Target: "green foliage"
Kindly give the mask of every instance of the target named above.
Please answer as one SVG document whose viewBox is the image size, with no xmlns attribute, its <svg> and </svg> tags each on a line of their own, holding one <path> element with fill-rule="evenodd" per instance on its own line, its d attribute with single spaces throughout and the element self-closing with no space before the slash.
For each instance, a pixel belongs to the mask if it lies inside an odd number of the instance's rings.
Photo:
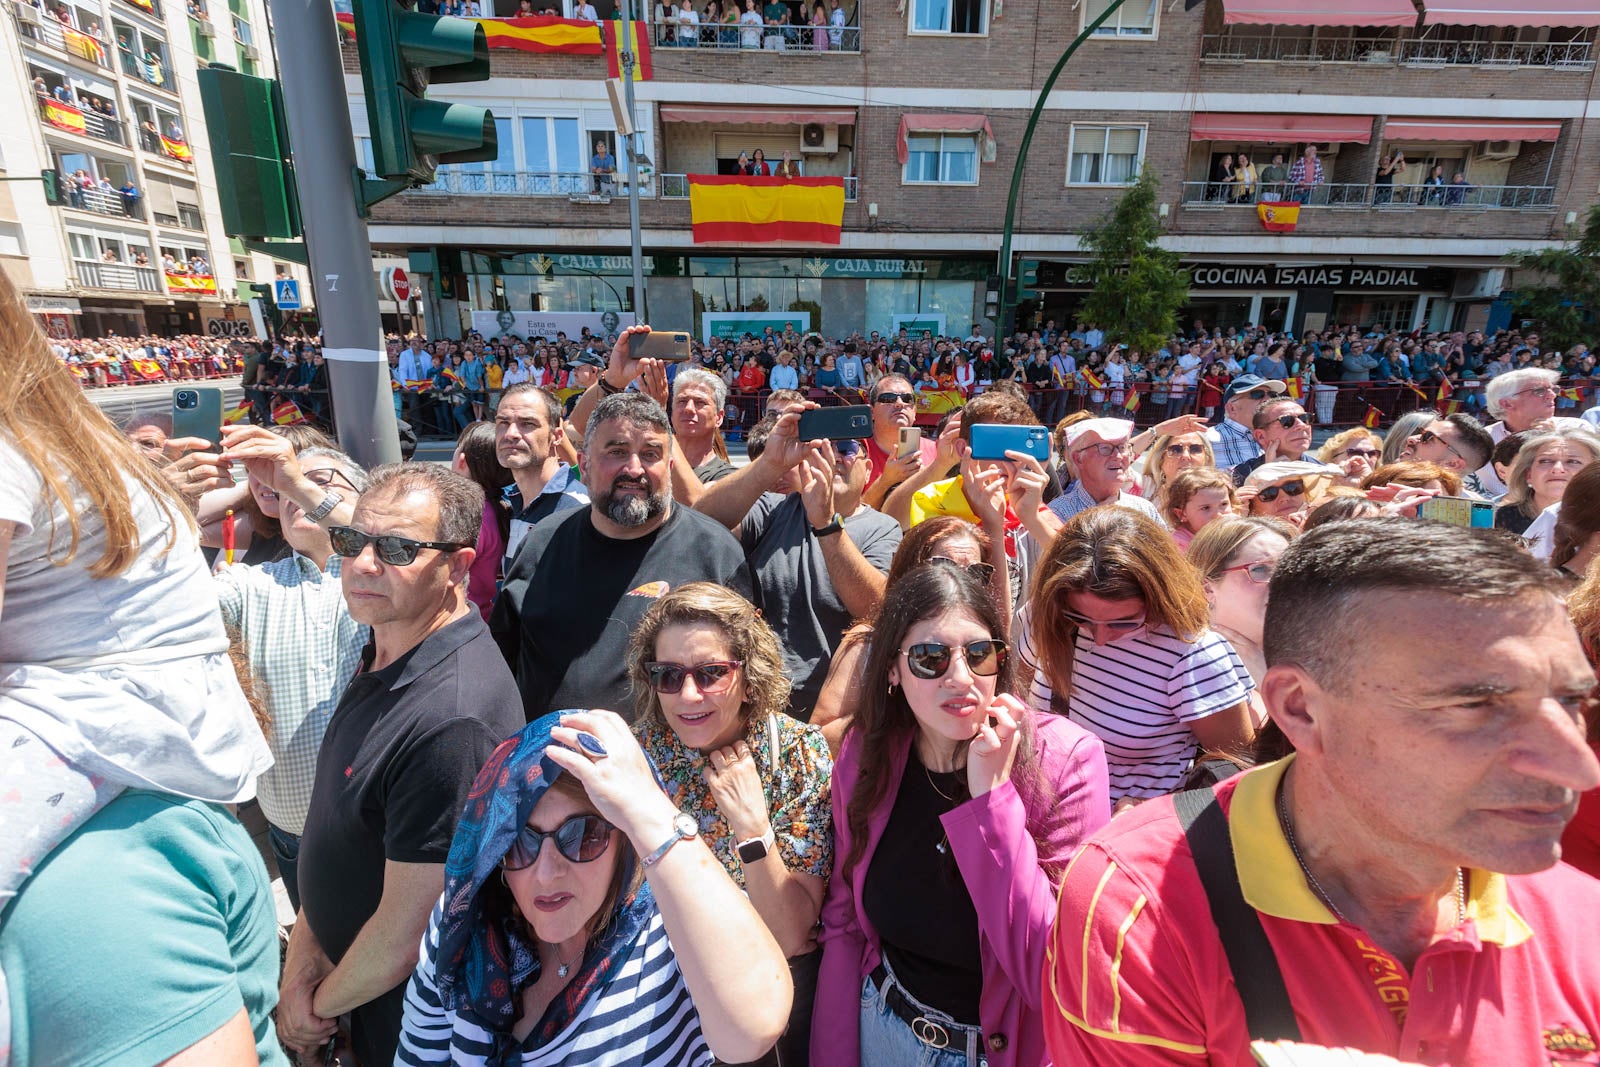
<svg viewBox="0 0 1600 1067">
<path fill-rule="evenodd" d="M 1155 350 L 1178 329 L 1178 313 L 1187 302 L 1190 280 L 1188 271 L 1181 268 L 1178 254 L 1157 247 L 1162 230 L 1157 211 L 1157 179 L 1152 169 L 1145 168 L 1137 181 L 1124 194 L 1102 223 L 1085 234 L 1081 244 L 1095 255 L 1088 267 L 1095 286 L 1079 312 L 1084 321 L 1098 323 L 1109 343 L 1122 343 L 1146 354 Z"/>
<path fill-rule="evenodd" d="M 1600 307 L 1600 204 L 1589 210 L 1577 239 L 1558 249 L 1512 251 L 1506 259 L 1518 269 L 1534 273 L 1547 280 L 1541 284 L 1518 285 L 1513 302 L 1513 315 L 1537 322 L 1545 347 L 1565 349 L 1576 343 L 1589 340 L 1593 330 L 1588 320 Z"/>
</svg>

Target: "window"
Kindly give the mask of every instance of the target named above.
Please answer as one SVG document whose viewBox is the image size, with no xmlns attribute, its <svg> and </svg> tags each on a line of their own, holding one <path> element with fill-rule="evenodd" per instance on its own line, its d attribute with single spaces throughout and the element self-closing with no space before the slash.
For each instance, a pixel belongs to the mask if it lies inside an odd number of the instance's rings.
<svg viewBox="0 0 1600 1067">
<path fill-rule="evenodd" d="M 232 18 L 234 38 L 241 44 L 248 46 L 254 43 L 252 29 L 248 21 L 234 14 Z"/>
<path fill-rule="evenodd" d="M 521 121 L 523 147 L 530 194 L 586 192 L 589 186 L 587 160 L 578 119 L 572 118 L 523 117 Z"/>
<path fill-rule="evenodd" d="M 1153 38 L 1156 33 L 1158 7 L 1162 0 L 1127 0 L 1124 4 L 1096 29 L 1095 37 Z M 1105 12 L 1114 0 L 1083 0 L 1081 8 L 1082 14 L 1082 26 L 1086 27 Z"/>
<path fill-rule="evenodd" d="M 911 0 L 911 32 L 916 33 L 934 33 L 972 35 L 981 35 L 987 32 L 988 0 Z"/>
<path fill-rule="evenodd" d="M 907 136 L 908 159 L 903 172 L 903 184 L 950 184 L 977 185 L 978 135 L 974 133 L 946 134 L 911 134 Z"/>
<path fill-rule="evenodd" d="M 250 261 L 246 259 L 236 259 L 233 260 L 234 273 L 237 279 L 244 282 L 248 282 L 253 281 L 253 274 Z"/>
<path fill-rule="evenodd" d="M 1073 124 L 1069 152 L 1070 163 L 1067 183 L 1074 185 L 1114 185 L 1130 183 L 1138 178 L 1144 147 L 1145 127 L 1083 126 Z"/>
<path fill-rule="evenodd" d="M 447 165 L 436 168 L 440 175 L 457 174 L 449 188 L 464 192 L 492 191 L 497 192 L 516 192 L 516 180 L 515 147 L 512 136 L 513 124 L 510 118 L 495 117 L 497 156 L 494 161 Z"/>
<path fill-rule="evenodd" d="M 19 257 L 24 255 L 23 233 L 19 224 L 9 223 L 0 223 L 0 256 L 15 256 Z"/>
<path fill-rule="evenodd" d="M 204 226 L 200 208 L 196 205 L 177 201 L 178 223 L 181 227 L 191 230 L 203 230 Z"/>
</svg>

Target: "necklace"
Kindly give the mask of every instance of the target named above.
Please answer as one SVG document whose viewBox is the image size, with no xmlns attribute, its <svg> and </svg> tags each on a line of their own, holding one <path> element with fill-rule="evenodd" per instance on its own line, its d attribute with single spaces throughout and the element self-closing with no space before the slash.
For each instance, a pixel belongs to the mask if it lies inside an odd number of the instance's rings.
<svg viewBox="0 0 1600 1067">
<path fill-rule="evenodd" d="M 1280 826 L 1297 864 L 1317 898 L 1334 916 L 1341 924 L 1350 922 L 1334 904 L 1307 864 L 1299 848 L 1289 817 L 1286 790 L 1280 782 L 1277 798 L 1277 812 Z M 1456 900 L 1456 925 L 1463 923 L 1466 917 L 1465 877 L 1461 868 L 1457 867 L 1455 872 L 1454 893 Z"/>
<path fill-rule="evenodd" d="M 925 775 L 931 788 L 946 801 L 953 804 L 956 800 L 953 796 L 944 793 L 933 778 L 931 770 L 923 763 Z M 941 835 L 941 841 L 936 845 L 936 851 L 943 856 L 948 853 L 949 844 L 948 833 Z"/>
</svg>

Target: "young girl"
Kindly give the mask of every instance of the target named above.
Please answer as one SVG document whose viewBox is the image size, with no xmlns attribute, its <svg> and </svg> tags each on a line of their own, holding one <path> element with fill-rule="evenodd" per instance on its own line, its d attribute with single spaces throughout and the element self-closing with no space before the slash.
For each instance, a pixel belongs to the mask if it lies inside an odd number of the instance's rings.
<svg viewBox="0 0 1600 1067">
<path fill-rule="evenodd" d="M 1166 516 L 1173 529 L 1173 535 L 1180 549 L 1185 549 L 1195 534 L 1214 519 L 1235 514 L 1238 510 L 1238 502 L 1232 481 L 1227 473 L 1212 467 L 1198 467 L 1181 471 L 1168 485 L 1166 491 Z"/>
</svg>

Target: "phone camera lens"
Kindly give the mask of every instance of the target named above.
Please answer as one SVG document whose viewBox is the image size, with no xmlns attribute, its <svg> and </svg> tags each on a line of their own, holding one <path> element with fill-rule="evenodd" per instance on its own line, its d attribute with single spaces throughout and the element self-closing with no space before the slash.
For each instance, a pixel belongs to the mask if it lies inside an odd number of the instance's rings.
<svg viewBox="0 0 1600 1067">
<path fill-rule="evenodd" d="M 176 407 L 182 410 L 189 410 L 196 409 L 198 405 L 198 394 L 192 390 L 179 390 L 175 395 L 175 403 Z"/>
</svg>

